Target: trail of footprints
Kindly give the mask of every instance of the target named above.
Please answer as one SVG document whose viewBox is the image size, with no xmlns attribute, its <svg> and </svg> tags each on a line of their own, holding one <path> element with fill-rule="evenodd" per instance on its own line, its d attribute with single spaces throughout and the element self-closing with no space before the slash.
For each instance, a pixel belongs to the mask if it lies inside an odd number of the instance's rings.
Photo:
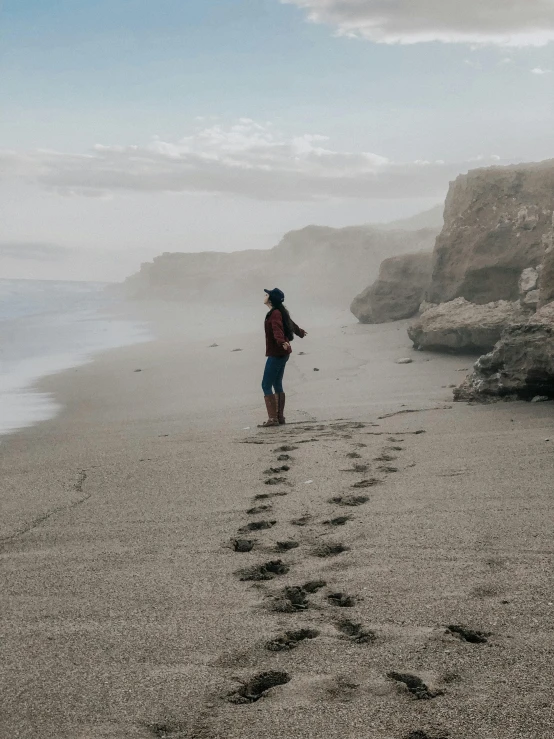
<svg viewBox="0 0 554 739">
<path fill-rule="evenodd" d="M 359 599 L 355 594 L 332 590 L 324 580 L 313 580 L 301 584 L 289 585 L 266 592 L 267 608 L 277 614 L 299 614 L 313 609 L 320 619 L 329 616 L 338 638 L 350 643 L 367 647 L 379 639 L 379 635 L 363 624 L 342 614 L 344 610 L 354 609 Z M 304 527 L 318 525 L 322 527 L 322 537 L 328 536 L 335 528 L 344 526 L 356 518 L 349 511 L 365 505 L 371 498 L 360 490 L 383 484 L 387 475 L 399 472 L 394 463 L 402 449 L 403 438 L 385 434 L 386 444 L 374 461 L 379 478 L 368 475 L 371 464 L 362 461 L 364 456 L 355 449 L 344 456 L 353 463 L 340 471 L 348 475 L 366 476 L 348 483 L 351 492 L 338 493 L 327 500 L 337 514 L 318 523 L 310 514 L 305 513 L 289 521 L 301 534 Z M 248 516 L 267 516 L 246 522 L 231 541 L 231 549 L 237 553 L 249 553 L 259 547 L 260 551 L 269 550 L 259 538 L 278 524 L 277 518 L 270 518 L 279 497 L 288 495 L 292 486 L 286 476 L 295 460 L 290 453 L 301 450 L 300 444 L 319 441 L 313 437 L 274 447 L 275 458 L 264 472 L 263 484 L 277 489 L 253 495 L 254 505 L 245 511 Z M 235 575 L 242 581 L 257 583 L 273 581 L 289 573 L 292 567 L 284 558 L 308 540 L 299 542 L 298 538 L 279 540 L 270 548 L 280 557 L 236 569 Z M 267 670 L 253 675 L 224 696 L 228 702 L 241 705 L 258 702 L 274 687 L 288 683 L 293 678 L 287 671 Z M 292 625 L 263 644 L 266 651 L 273 652 L 288 652 L 318 638 L 321 633 L 320 629 L 307 625 L 296 627 Z M 431 700 L 444 694 L 444 690 L 432 689 L 417 675 L 390 670 L 385 676 L 415 700 Z M 326 425 L 302 425 L 287 429 L 290 435 L 317 432 L 323 437 L 352 439 L 350 432 L 370 424 L 345 422 Z M 334 557 L 349 551 L 349 547 L 338 541 L 325 539 L 316 545 L 309 545 L 308 555 L 321 558 Z M 484 644 L 490 634 L 453 624 L 446 627 L 446 633 L 473 644 Z M 335 684 L 327 690 L 340 700 L 350 700 L 358 686 L 339 676 Z M 440 735 L 417 730 L 404 735 L 401 739 L 447 739 Z M 153 735 L 175 739 L 189 735 L 168 731 L 165 726 L 153 731 Z M 353 446 L 360 450 L 367 445 L 360 443 Z"/>
</svg>

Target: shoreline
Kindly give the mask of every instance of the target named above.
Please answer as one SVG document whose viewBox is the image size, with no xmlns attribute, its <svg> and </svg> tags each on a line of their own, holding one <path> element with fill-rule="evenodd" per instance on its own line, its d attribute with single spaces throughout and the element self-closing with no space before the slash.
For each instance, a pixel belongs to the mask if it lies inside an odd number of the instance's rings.
<svg viewBox="0 0 554 739">
<path fill-rule="evenodd" d="M 296 344 L 286 378 L 288 426 L 260 431 L 254 426 L 263 419 L 261 381 L 263 336 L 247 333 L 213 342 L 212 337 L 186 342 L 171 332 L 153 341 L 105 352 L 86 365 L 42 380 L 38 387 L 54 394 L 65 407 L 56 418 L 2 438 L 0 452 L 4 511 L 1 534 L 2 589 L 8 596 L 2 623 L 5 653 L 0 734 L 27 739 L 142 739 L 157 736 L 227 739 L 357 738 L 400 739 L 417 730 L 434 739 L 499 738 L 550 739 L 554 725 L 548 710 L 551 675 L 551 548 L 549 520 L 552 472 L 550 404 L 505 403 L 483 406 L 453 404 L 449 388 L 470 360 L 410 351 L 404 323 L 375 326 L 308 326 L 309 340 Z M 288 680 L 251 705 L 237 705 L 227 699 L 243 680 L 266 670 L 286 673 Z M 272 605 L 284 588 L 317 580 L 327 582 L 307 596 L 308 608 L 297 613 L 277 612 Z M 292 649 L 269 651 L 264 644 L 300 627 L 319 632 Z M 418 701 L 388 673 L 416 674 L 437 697 Z M 288 570 L 267 580 L 242 580 L 240 572 L 280 558 Z M 470 644 L 445 628 L 451 623 L 491 634 L 485 644 Z M 345 618 L 375 635 L 363 644 L 337 627 Z M 251 552 L 236 553 L 230 543 L 237 537 L 255 539 Z M 277 521 L 267 530 L 239 533 L 249 522 Z M 328 501 L 350 495 L 368 498 L 355 507 Z M 330 597 L 339 592 L 354 599 L 353 606 L 338 607 Z M 276 553 L 277 541 L 296 540 L 297 548 Z M 345 547 L 341 554 L 317 554 L 332 543 Z M 263 472 L 276 464 L 291 467 L 279 474 Z M 400 366 L 394 361 L 408 354 L 414 363 Z M 272 476 L 286 479 L 274 485 L 263 484 Z M 342 525 L 325 523 L 346 516 Z"/>
</svg>

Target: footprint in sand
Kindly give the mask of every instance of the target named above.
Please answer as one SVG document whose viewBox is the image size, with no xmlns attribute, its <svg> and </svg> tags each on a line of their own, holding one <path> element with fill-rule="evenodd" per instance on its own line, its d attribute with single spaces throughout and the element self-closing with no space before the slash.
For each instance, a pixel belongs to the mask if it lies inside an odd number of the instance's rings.
<svg viewBox="0 0 554 739">
<path fill-rule="evenodd" d="M 378 467 L 378 471 L 388 474 L 395 473 L 399 471 L 397 467 L 390 465 L 382 465 Z"/>
<path fill-rule="evenodd" d="M 345 552 L 350 548 L 340 543 L 329 543 L 323 543 L 315 547 L 311 552 L 312 555 L 317 557 L 324 558 L 338 555 Z"/>
<path fill-rule="evenodd" d="M 275 549 L 278 552 L 285 552 L 299 547 L 299 543 L 293 540 L 286 540 L 284 541 L 280 541 L 276 542 Z"/>
<path fill-rule="evenodd" d="M 288 683 L 291 679 L 288 673 L 280 671 L 269 671 L 256 674 L 236 690 L 227 695 L 227 701 L 237 704 L 247 704 L 255 702 L 262 698 L 271 688 Z"/>
<path fill-rule="evenodd" d="M 364 629 L 360 623 L 356 623 L 348 619 L 343 619 L 336 623 L 337 630 L 351 641 L 360 644 L 366 644 L 376 641 L 377 638 L 376 633 L 369 629 Z"/>
<path fill-rule="evenodd" d="M 428 700 L 444 694 L 444 691 L 439 690 L 435 691 L 431 691 L 425 683 L 418 676 L 408 673 L 400 673 L 392 671 L 387 673 L 387 677 L 397 682 L 404 684 L 405 688 L 418 700 Z"/>
<path fill-rule="evenodd" d="M 277 457 L 278 462 L 279 461 L 292 461 L 293 458 L 290 455 L 286 454 L 282 454 Z"/>
<path fill-rule="evenodd" d="M 273 598 L 271 605 L 272 610 L 282 613 L 292 613 L 308 609 L 309 605 L 307 598 L 307 592 L 300 586 L 287 586 L 278 595 Z"/>
<path fill-rule="evenodd" d="M 303 590 L 307 593 L 312 594 L 323 588 L 327 585 L 326 581 L 322 580 L 313 580 L 308 582 L 301 586 Z"/>
<path fill-rule="evenodd" d="M 274 519 L 273 521 L 262 520 L 258 521 L 250 522 L 240 529 L 239 530 L 240 534 L 241 533 L 252 531 L 256 531 L 270 529 L 277 523 Z"/>
<path fill-rule="evenodd" d="M 375 461 L 386 462 L 390 462 L 396 460 L 397 457 L 393 455 L 386 453 L 382 453 L 381 455 L 375 458 Z"/>
<path fill-rule="evenodd" d="M 180 739 L 183 737 L 187 736 L 188 727 L 185 723 L 177 721 L 165 721 L 161 722 L 149 723 L 145 724 L 145 728 L 150 732 L 151 736 L 156 737 L 159 739 Z"/>
<path fill-rule="evenodd" d="M 268 475 L 277 474 L 282 471 L 289 471 L 291 467 L 287 465 L 283 465 L 279 467 L 271 467 L 267 469 L 263 472 L 264 475 Z"/>
<path fill-rule="evenodd" d="M 323 521 L 323 524 L 334 526 L 338 526 L 345 525 L 349 521 L 353 519 L 353 517 L 349 515 L 340 516 L 327 520 Z"/>
<path fill-rule="evenodd" d="M 367 471 L 369 467 L 369 465 L 365 464 L 354 464 L 352 468 L 341 469 L 338 471 L 343 472 L 349 472 L 362 473 Z"/>
<path fill-rule="evenodd" d="M 255 506 L 251 508 L 247 509 L 246 513 L 250 515 L 258 515 L 258 514 L 272 510 L 272 506 L 268 504 L 267 505 L 263 505 Z"/>
<path fill-rule="evenodd" d="M 470 643 L 479 644 L 487 643 L 490 633 L 468 629 L 460 625 L 450 625 L 445 628 L 447 629 L 446 633 L 454 634 L 459 637 L 459 639 Z"/>
<path fill-rule="evenodd" d="M 448 736 L 445 734 L 430 734 L 425 731 L 419 730 L 415 730 L 417 731 L 412 731 L 405 735 L 404 735 L 403 739 L 448 739 Z"/>
<path fill-rule="evenodd" d="M 286 478 L 282 476 L 277 476 L 279 477 L 272 477 L 265 480 L 264 483 L 266 485 L 276 485 L 281 484 L 290 485 Z"/>
<path fill-rule="evenodd" d="M 362 458 L 360 454 L 356 452 L 351 452 L 346 455 L 347 458 L 354 459 L 358 459 Z"/>
<path fill-rule="evenodd" d="M 312 520 L 312 516 L 308 514 L 307 514 L 292 520 L 289 522 L 293 525 L 301 527 L 305 526 Z"/>
<path fill-rule="evenodd" d="M 288 631 L 272 640 L 266 643 L 265 648 L 271 651 L 285 651 L 294 649 L 303 641 L 307 639 L 311 640 L 317 638 L 320 632 L 315 629 L 304 628 L 296 631 Z"/>
<path fill-rule="evenodd" d="M 376 478 L 370 478 L 359 481 L 355 483 L 350 487 L 355 488 L 365 488 L 374 486 L 382 482 L 382 481 Z"/>
<path fill-rule="evenodd" d="M 364 495 L 347 495 L 333 496 L 328 502 L 335 505 L 344 506 L 354 507 L 362 505 L 369 501 L 369 497 Z"/>
<path fill-rule="evenodd" d="M 336 592 L 338 593 L 333 593 L 327 596 L 327 599 L 330 604 L 342 608 L 353 607 L 356 605 L 356 601 L 355 597 L 341 592 Z"/>
<path fill-rule="evenodd" d="M 236 573 L 241 581 L 264 581 L 273 579 L 275 576 L 287 574 L 291 568 L 280 560 L 273 560 L 260 565 L 256 565 L 240 570 Z"/>
<path fill-rule="evenodd" d="M 245 553 L 249 552 L 253 549 L 254 545 L 254 540 L 246 539 L 234 539 L 232 542 L 233 548 L 235 552 Z"/>
<path fill-rule="evenodd" d="M 286 452 L 293 451 L 298 449 L 298 447 L 293 445 L 283 445 L 273 450 L 275 452 Z"/>
</svg>

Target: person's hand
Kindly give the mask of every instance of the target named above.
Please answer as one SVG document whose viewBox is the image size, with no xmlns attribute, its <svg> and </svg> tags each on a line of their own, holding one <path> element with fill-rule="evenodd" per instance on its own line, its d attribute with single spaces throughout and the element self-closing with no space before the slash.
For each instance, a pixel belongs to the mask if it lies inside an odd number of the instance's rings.
<svg viewBox="0 0 554 739">
<path fill-rule="evenodd" d="M 290 343 L 288 342 L 286 342 L 282 344 L 284 350 L 287 351 L 290 349 Z"/>
<path fill-rule="evenodd" d="M 304 331 L 304 337 L 308 335 L 308 332 L 306 331 Z"/>
</svg>

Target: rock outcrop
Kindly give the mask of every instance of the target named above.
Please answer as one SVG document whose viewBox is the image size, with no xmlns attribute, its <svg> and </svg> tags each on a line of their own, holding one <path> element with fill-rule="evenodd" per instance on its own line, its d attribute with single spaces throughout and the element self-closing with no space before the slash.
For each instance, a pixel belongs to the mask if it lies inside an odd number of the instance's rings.
<svg viewBox="0 0 554 739">
<path fill-rule="evenodd" d="M 553 245 L 554 233 L 553 211 L 554 205 L 554 159 L 542 163 L 477 169 L 458 177 L 451 185 L 446 199 L 444 215 L 444 227 L 436 242 L 432 277 L 426 298 L 430 303 L 444 303 L 460 297 L 477 304 L 484 304 L 500 300 L 516 301 L 519 297 L 519 281 L 523 270 L 537 267 L 541 262 L 545 251 Z M 536 294 L 529 296 L 529 306 L 537 296 Z"/>
<path fill-rule="evenodd" d="M 383 261 L 379 270 L 379 276 L 375 282 L 354 298 L 350 307 L 351 311 L 361 323 L 380 323 L 408 318 L 417 313 L 430 280 L 432 267 L 432 252 L 422 252 L 388 258 Z"/>
<path fill-rule="evenodd" d="M 530 400 L 536 397 L 554 398 L 554 301 L 536 311 L 529 320 L 516 323 L 506 328 L 501 339 L 491 352 L 481 357 L 475 364 L 472 372 L 454 392 L 455 400 L 485 400 L 508 396 L 517 397 Z"/>
<path fill-rule="evenodd" d="M 412 231 L 398 229 L 383 230 L 373 226 L 348 227 L 339 229 L 314 226 L 309 226 L 303 229 L 287 233 L 274 249 L 233 252 L 166 253 L 141 266 L 140 272 L 128 278 L 124 284 L 125 295 L 131 299 L 149 299 L 183 301 L 216 301 L 223 303 L 245 302 L 250 294 L 258 298 L 263 288 L 279 286 L 288 294 L 295 297 L 295 305 L 303 295 L 311 302 L 340 307 L 349 306 L 353 296 L 376 278 L 380 264 L 385 257 L 416 251 L 432 249 L 438 230 L 428 228 Z"/>
<path fill-rule="evenodd" d="M 416 319 L 408 329 L 408 333 L 416 348 L 420 349 L 472 353 L 488 351 L 496 344 L 505 328 L 513 323 L 525 321 L 529 313 L 523 310 L 518 301 L 498 301 L 484 305 L 479 305 L 469 302 L 463 298 L 457 299 L 428 308 Z"/>
</svg>

